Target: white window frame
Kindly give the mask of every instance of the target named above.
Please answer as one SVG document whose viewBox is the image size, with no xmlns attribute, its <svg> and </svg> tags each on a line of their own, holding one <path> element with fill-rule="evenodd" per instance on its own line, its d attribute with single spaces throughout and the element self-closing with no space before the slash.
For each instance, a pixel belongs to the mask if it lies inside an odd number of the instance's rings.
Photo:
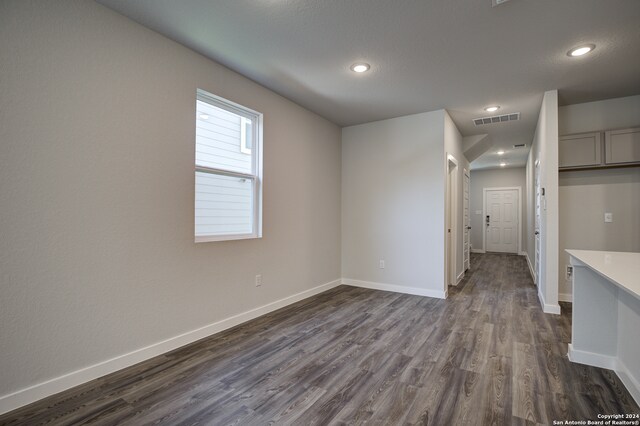
<svg viewBox="0 0 640 426">
<path fill-rule="evenodd" d="M 252 153 L 252 149 L 247 147 L 247 138 L 246 123 L 251 120 L 246 119 L 248 118 L 242 117 L 241 120 L 241 137 L 240 152 L 251 155 Z"/>
<path fill-rule="evenodd" d="M 262 154 L 263 142 L 263 114 L 213 94 L 197 88 L 196 99 L 227 111 L 242 117 L 241 124 L 241 132 L 244 137 L 241 141 L 241 151 L 242 149 L 242 140 L 246 141 L 244 120 L 251 120 L 253 124 L 251 127 L 252 131 L 252 148 L 245 152 L 252 155 L 252 173 L 243 173 L 195 165 L 195 151 L 196 143 L 194 139 L 194 163 L 195 167 L 194 176 L 194 237 L 196 243 L 261 238 L 262 236 L 262 198 L 263 176 L 263 158 Z M 195 172 L 234 177 L 251 180 L 253 189 L 252 220 L 252 233 L 241 234 L 207 235 L 195 236 Z"/>
</svg>

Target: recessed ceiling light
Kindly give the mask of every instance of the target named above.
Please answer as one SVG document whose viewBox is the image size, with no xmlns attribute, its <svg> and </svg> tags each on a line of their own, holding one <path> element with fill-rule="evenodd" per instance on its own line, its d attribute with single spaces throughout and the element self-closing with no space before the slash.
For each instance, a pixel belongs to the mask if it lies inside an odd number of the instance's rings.
<svg viewBox="0 0 640 426">
<path fill-rule="evenodd" d="M 505 151 L 501 150 L 496 153 L 499 155 L 501 155 L 505 154 Z"/>
<path fill-rule="evenodd" d="M 582 56 L 594 50 L 596 45 L 592 44 L 588 44 L 571 49 L 567 54 L 567 55 L 571 57 L 575 57 Z"/>
<path fill-rule="evenodd" d="M 489 106 L 491 107 L 487 107 L 486 106 L 485 111 L 489 112 L 493 112 L 497 111 L 500 107 L 501 106 Z"/>
<path fill-rule="evenodd" d="M 207 120 L 209 117 L 209 115 L 205 113 L 203 113 L 199 115 L 199 119 L 200 118 L 204 120 Z"/>
<path fill-rule="evenodd" d="M 366 63 L 355 63 L 349 68 L 353 71 L 357 73 L 363 73 L 369 70 L 370 69 L 370 65 Z"/>
<path fill-rule="evenodd" d="M 506 166 L 506 163 L 505 162 L 501 162 L 500 165 L 502 167 Z"/>
</svg>

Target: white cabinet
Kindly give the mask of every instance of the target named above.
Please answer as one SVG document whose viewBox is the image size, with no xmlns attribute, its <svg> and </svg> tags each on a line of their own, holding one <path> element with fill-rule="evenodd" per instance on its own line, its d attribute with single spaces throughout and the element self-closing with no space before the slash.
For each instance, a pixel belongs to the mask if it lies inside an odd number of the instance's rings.
<svg viewBox="0 0 640 426">
<path fill-rule="evenodd" d="M 568 168 L 593 167 L 602 165 L 602 144 L 600 131 L 599 132 L 585 133 L 561 136 L 559 139 L 559 169 Z"/>
<path fill-rule="evenodd" d="M 559 137 L 558 153 L 559 171 L 568 170 L 640 166 L 640 127 L 634 128 L 565 135 Z"/>
<path fill-rule="evenodd" d="M 640 163 L 640 128 L 631 129 L 613 130 L 605 132 L 605 161 L 606 165 L 613 164 Z"/>
</svg>

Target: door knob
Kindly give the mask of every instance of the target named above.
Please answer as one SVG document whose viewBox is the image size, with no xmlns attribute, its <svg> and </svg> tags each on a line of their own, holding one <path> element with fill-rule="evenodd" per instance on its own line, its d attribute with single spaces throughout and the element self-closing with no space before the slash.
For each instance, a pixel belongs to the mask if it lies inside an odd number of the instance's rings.
<svg viewBox="0 0 640 426">
<path fill-rule="evenodd" d="M 467 226 L 468 231 L 469 230 L 472 229 L 471 226 Z"/>
<path fill-rule="evenodd" d="M 534 234 L 535 235 L 539 235 L 539 231 L 535 231 Z"/>
</svg>

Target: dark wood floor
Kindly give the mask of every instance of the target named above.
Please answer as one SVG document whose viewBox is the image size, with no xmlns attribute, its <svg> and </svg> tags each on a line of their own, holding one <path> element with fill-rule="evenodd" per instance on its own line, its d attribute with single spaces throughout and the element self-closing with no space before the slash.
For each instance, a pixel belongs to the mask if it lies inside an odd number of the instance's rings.
<svg viewBox="0 0 640 426">
<path fill-rule="evenodd" d="M 563 305 L 563 316 L 543 315 L 524 259 L 516 255 L 474 255 L 466 279 L 443 300 L 342 286 L 188 346 L 54 396 L 0 417 L 0 425 L 71 424 L 239 424 L 397 424 L 472 425 L 550 424 L 555 420 L 595 420 L 598 414 L 640 413 L 639 409 L 613 372 L 570 363 L 566 355 L 570 334 L 570 305 Z"/>
</svg>

